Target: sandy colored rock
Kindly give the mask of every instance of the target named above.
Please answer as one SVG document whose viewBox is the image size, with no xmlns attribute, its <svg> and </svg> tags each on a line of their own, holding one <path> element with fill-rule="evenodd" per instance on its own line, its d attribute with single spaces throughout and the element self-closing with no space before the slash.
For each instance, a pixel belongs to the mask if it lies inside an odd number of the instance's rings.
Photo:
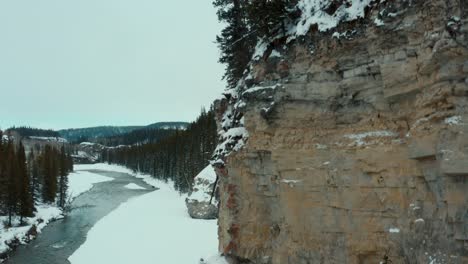
<svg viewBox="0 0 468 264">
<path fill-rule="evenodd" d="M 468 4 L 457 1 L 434 0 L 430 1 L 412 1 L 412 5 L 401 9 L 398 16 L 386 19 L 383 27 L 377 27 L 370 22 L 359 27 L 358 34 L 351 39 L 335 39 L 326 34 L 312 32 L 309 37 L 317 42 L 314 53 L 307 52 L 308 47 L 294 42 L 289 46 L 280 73 L 266 61 L 259 61 L 252 68 L 256 83 L 281 84 L 283 88 L 274 90 L 270 100 L 249 98 L 242 112 L 249 138 L 245 147 L 225 158 L 225 165 L 218 167 L 220 198 L 219 224 L 220 250 L 241 263 L 284 264 L 323 263 L 381 263 L 387 258 L 393 263 L 468 263 L 468 114 L 466 71 L 468 56 L 468 33 L 449 33 L 446 25 L 451 15 L 461 17 L 461 28 L 466 28 Z M 260 114 L 264 107 L 269 107 L 268 115 Z M 283 78 L 285 70 L 290 74 Z M 226 102 L 217 102 L 225 107 Z"/>
</svg>

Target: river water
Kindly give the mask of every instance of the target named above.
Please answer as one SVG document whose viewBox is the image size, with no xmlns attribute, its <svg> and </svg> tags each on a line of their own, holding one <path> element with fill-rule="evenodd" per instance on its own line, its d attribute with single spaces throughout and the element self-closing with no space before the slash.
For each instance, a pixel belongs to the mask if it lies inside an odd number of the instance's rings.
<svg viewBox="0 0 468 264">
<path fill-rule="evenodd" d="M 75 199 L 72 204 L 73 209 L 65 219 L 59 220 L 52 223 L 45 227 L 35 240 L 28 244 L 20 246 L 11 254 L 9 259 L 4 263 L 13 264 L 62 264 L 71 263 L 66 259 L 70 256 L 85 242 L 87 233 L 96 222 L 115 209 L 121 204 L 129 199 L 156 190 L 141 180 L 128 174 L 124 173 L 105 171 L 89 171 L 105 176 L 114 178 L 114 181 L 103 182 L 95 184 L 91 190 L 82 194 Z M 147 189 L 145 190 L 135 190 L 124 188 L 124 186 L 130 183 L 135 183 Z M 115 234 L 118 235 L 117 229 Z"/>
</svg>

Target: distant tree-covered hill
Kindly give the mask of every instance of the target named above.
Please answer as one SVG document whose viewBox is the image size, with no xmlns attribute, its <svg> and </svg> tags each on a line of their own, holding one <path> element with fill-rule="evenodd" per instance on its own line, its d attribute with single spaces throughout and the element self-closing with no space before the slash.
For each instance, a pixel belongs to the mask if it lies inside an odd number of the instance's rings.
<svg viewBox="0 0 468 264">
<path fill-rule="evenodd" d="M 149 128 L 145 127 L 145 128 L 134 130 L 130 132 L 123 134 L 106 137 L 102 137 L 94 139 L 93 142 L 101 144 L 107 146 L 132 145 L 139 144 L 154 143 L 160 140 L 170 136 L 175 133 L 178 129 L 169 128 L 165 129 L 157 128 Z"/>
<path fill-rule="evenodd" d="M 13 127 L 6 130 L 6 133 L 13 132 L 17 132 L 20 136 L 25 137 L 32 137 L 30 136 L 39 137 L 60 137 L 60 134 L 56 131 L 48 129 L 41 129 L 29 127 Z"/>
<path fill-rule="evenodd" d="M 90 141 L 95 138 L 112 136 L 127 133 L 142 127 L 138 126 L 100 126 L 98 127 L 81 128 L 73 129 L 66 129 L 58 131 L 61 136 L 72 142 L 86 141 Z"/>
<path fill-rule="evenodd" d="M 171 134 L 167 136 L 158 138 L 156 141 L 117 148 L 107 148 L 103 150 L 101 161 L 123 165 L 134 170 L 150 174 L 161 179 L 170 179 L 174 182 L 176 189 L 182 192 L 187 192 L 191 187 L 193 183 L 193 177 L 208 165 L 216 145 L 217 137 L 217 133 L 214 110 L 210 109 L 207 113 L 204 109 L 198 118 L 187 126 L 185 130 L 166 130 Z M 161 136 L 161 128 L 148 133 L 155 133 Z"/>
<path fill-rule="evenodd" d="M 154 123 L 147 126 L 144 128 L 157 129 L 177 129 L 182 130 L 187 128 L 189 124 L 188 122 L 156 122 L 158 123 Z"/>
<path fill-rule="evenodd" d="M 132 131 L 139 130 L 147 128 L 156 129 L 182 129 L 187 127 L 188 123 L 184 122 L 161 122 L 143 126 L 104 126 L 84 128 L 72 129 L 66 129 L 58 131 L 61 136 L 72 142 L 76 142 L 91 141 L 95 142 L 97 138 L 101 139 L 110 137 L 114 137 L 132 132 Z"/>
</svg>

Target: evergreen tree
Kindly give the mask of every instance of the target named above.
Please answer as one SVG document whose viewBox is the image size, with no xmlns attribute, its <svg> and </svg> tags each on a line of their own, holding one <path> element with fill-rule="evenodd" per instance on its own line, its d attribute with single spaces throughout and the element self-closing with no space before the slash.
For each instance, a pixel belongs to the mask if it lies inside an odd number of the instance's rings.
<svg viewBox="0 0 468 264">
<path fill-rule="evenodd" d="M 7 129 L 8 133 L 12 132 L 16 132 L 23 137 L 37 136 L 42 137 L 60 137 L 60 133 L 56 131 L 52 130 L 39 129 L 30 127 L 14 127 Z"/>
<path fill-rule="evenodd" d="M 218 9 L 217 13 L 219 21 L 226 24 L 226 27 L 222 30 L 221 34 L 217 36 L 216 41 L 221 51 L 221 55 L 219 62 L 226 64 L 226 71 L 224 77 L 227 82 L 229 87 L 235 87 L 242 76 L 251 58 L 253 49 L 256 41 L 256 36 L 249 29 L 247 23 L 247 18 L 244 3 L 247 1 L 235 0 L 214 0 L 213 5 Z"/>
<path fill-rule="evenodd" d="M 28 173 L 26 161 L 25 150 L 22 142 L 19 143 L 19 149 L 17 154 L 18 170 L 18 187 L 17 185 L 18 193 L 18 202 L 19 210 L 18 212 L 21 218 L 21 223 L 23 223 L 23 217 L 32 217 L 34 209 L 34 204 L 33 197 L 30 184 L 30 179 Z"/>
<path fill-rule="evenodd" d="M 191 187 L 193 183 L 193 177 L 197 175 L 203 168 L 207 166 L 216 145 L 217 133 L 214 110 L 207 111 L 203 110 L 197 120 L 189 125 L 186 130 L 176 131 L 170 136 L 155 143 L 142 144 L 129 147 L 109 149 L 103 151 L 102 156 L 110 163 L 116 163 L 130 168 L 136 171 L 145 172 L 163 180 L 172 180 L 176 189 L 182 192 L 188 191 Z"/>
<path fill-rule="evenodd" d="M 36 157 L 33 150 L 32 149 L 28 157 L 28 162 L 30 174 L 31 182 L 31 190 L 33 198 L 33 200 L 36 200 L 38 192 L 39 194 L 40 192 L 39 188 L 40 186 L 40 179 L 39 168 L 38 163 L 41 161 L 37 161 L 42 157 L 40 156 Z"/>
<path fill-rule="evenodd" d="M 12 216 L 16 213 L 18 204 L 18 186 L 19 186 L 18 182 L 19 176 L 18 174 L 19 170 L 16 152 L 14 148 L 14 143 L 10 140 L 7 145 L 7 150 L 6 155 L 7 161 L 5 171 L 7 182 L 6 199 L 5 204 L 7 209 L 8 219 L 8 225 L 11 226 L 12 224 Z"/>
<path fill-rule="evenodd" d="M 13 216 L 19 216 L 22 224 L 25 217 L 30 217 L 34 215 L 35 194 L 41 194 L 44 202 L 53 203 L 58 194 L 58 204 L 63 207 L 65 205 L 68 182 L 68 173 L 73 170 L 73 162 L 70 154 L 66 152 L 65 146 L 62 146 L 60 151 L 49 145 L 45 146 L 43 151 L 35 155 L 35 151 L 31 150 L 27 159 L 24 145 L 21 141 L 17 143 L 17 147 L 12 139 L 4 139 L 0 130 L 0 214 L 4 214 L 8 215 L 8 225 L 13 225 Z"/>
<path fill-rule="evenodd" d="M 67 151 L 66 157 L 66 161 L 67 171 L 68 173 L 73 172 L 74 168 L 74 164 L 72 156 L 70 151 Z"/>
<path fill-rule="evenodd" d="M 50 145 L 45 145 L 42 161 L 42 168 L 43 180 L 42 195 L 43 201 L 47 203 L 54 203 L 57 191 L 57 180 L 58 172 L 57 161 L 55 155 L 55 151 Z"/>
<path fill-rule="evenodd" d="M 59 196 L 58 205 L 63 208 L 65 205 L 67 197 L 68 184 L 68 180 L 69 166 L 66 152 L 64 146 L 62 146 L 61 149 L 59 157 L 59 187 L 58 185 L 59 190 L 58 194 Z"/>
<path fill-rule="evenodd" d="M 217 10 L 218 20 L 226 25 L 216 40 L 221 51 L 220 62 L 226 64 L 226 71 L 224 77 L 227 81 L 229 87 L 235 87 L 244 74 L 251 59 L 255 46 L 259 40 L 265 40 L 269 42 L 275 38 L 279 38 L 286 35 L 288 27 L 296 21 L 300 16 L 300 11 L 297 7 L 298 0 L 250 0 L 246 1 L 238 0 L 215 0 L 213 4 Z"/>
<path fill-rule="evenodd" d="M 281 33 L 286 33 L 286 25 L 290 23 L 295 14 L 294 10 L 298 0 L 254 0 L 249 2 L 246 8 L 248 22 L 253 32 L 254 30 L 259 38 L 270 38 Z"/>
<path fill-rule="evenodd" d="M 0 213 L 5 213 L 4 210 L 6 206 L 7 194 L 8 180 L 6 174 L 6 165 L 7 159 L 6 146 L 4 143 L 3 137 L 3 133 L 0 129 Z"/>
</svg>

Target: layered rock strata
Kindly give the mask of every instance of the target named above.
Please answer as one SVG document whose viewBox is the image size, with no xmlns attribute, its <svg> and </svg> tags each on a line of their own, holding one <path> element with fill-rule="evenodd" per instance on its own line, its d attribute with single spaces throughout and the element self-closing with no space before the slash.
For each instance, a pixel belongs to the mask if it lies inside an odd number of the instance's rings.
<svg viewBox="0 0 468 264">
<path fill-rule="evenodd" d="M 220 130 L 228 117 L 237 120 L 235 126 L 244 128 L 248 134 L 235 134 L 227 141 L 246 141 L 245 146 L 219 155 L 220 160 L 216 164 L 220 187 L 219 235 L 221 251 L 238 263 L 290 264 L 323 263 L 468 263 L 468 1 L 434 0 L 430 1 L 392 1 L 368 12 L 365 19 L 340 25 L 333 32 L 321 33 L 313 30 L 305 37 L 286 44 L 280 41 L 272 43 L 260 59 L 252 63 L 249 74 L 235 96 L 231 93 L 218 103 Z"/>
</svg>

